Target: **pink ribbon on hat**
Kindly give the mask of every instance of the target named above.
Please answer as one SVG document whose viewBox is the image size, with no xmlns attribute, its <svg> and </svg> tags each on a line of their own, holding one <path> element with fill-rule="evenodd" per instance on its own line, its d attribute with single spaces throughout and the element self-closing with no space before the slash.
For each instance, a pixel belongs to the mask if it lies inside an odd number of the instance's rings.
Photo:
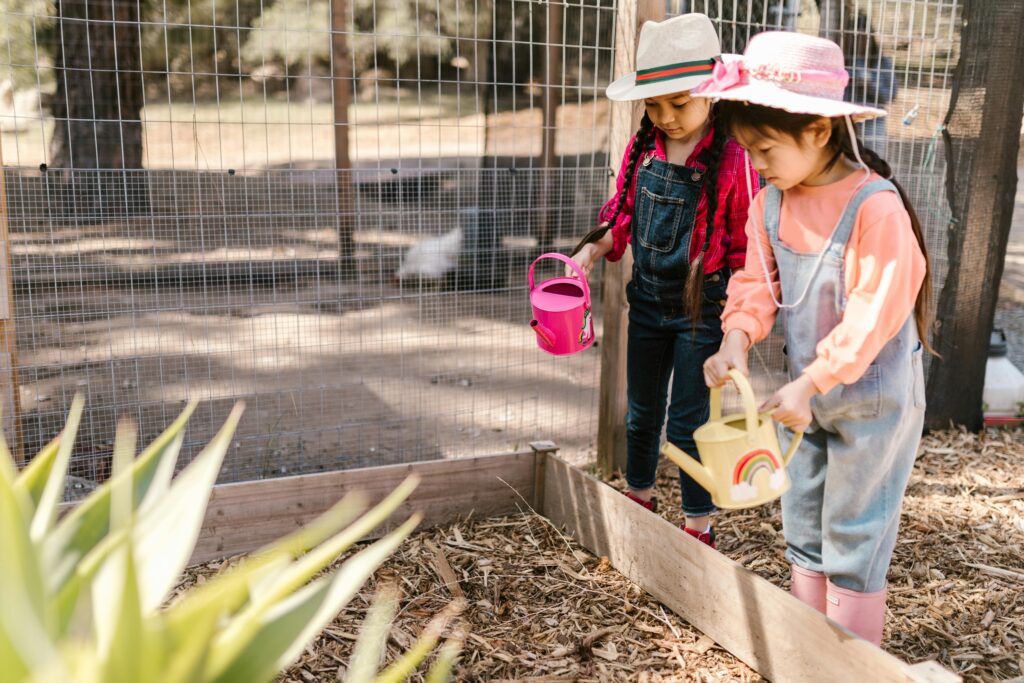
<svg viewBox="0 0 1024 683">
<path fill-rule="evenodd" d="M 710 78 L 693 90 L 697 93 L 712 93 L 723 92 L 737 86 L 748 84 L 750 79 L 769 82 L 785 89 L 807 94 L 820 95 L 832 94 L 836 90 L 839 100 L 849 79 L 848 73 L 844 70 L 838 71 L 829 71 L 810 69 L 795 69 L 764 63 L 749 67 L 742 57 L 727 61 L 717 61 Z"/>
<path fill-rule="evenodd" d="M 693 92 L 699 93 L 704 92 L 720 92 L 726 90 L 731 87 L 741 84 L 743 77 L 743 66 L 741 60 L 735 60 L 729 62 L 717 61 L 713 69 L 711 77 L 694 89 Z"/>
</svg>

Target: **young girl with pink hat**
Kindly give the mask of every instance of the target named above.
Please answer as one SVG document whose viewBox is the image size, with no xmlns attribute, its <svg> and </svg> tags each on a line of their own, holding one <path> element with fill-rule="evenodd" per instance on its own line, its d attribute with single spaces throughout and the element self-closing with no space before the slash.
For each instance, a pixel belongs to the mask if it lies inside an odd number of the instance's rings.
<svg viewBox="0 0 1024 683">
<path fill-rule="evenodd" d="M 627 294 L 629 309 L 627 365 L 627 497 L 655 512 L 657 503 L 653 494 L 659 457 L 659 444 L 668 406 L 667 439 L 694 457 L 698 456 L 692 432 L 709 418 L 709 393 L 702 376 L 702 364 L 718 347 L 722 338 L 720 318 L 731 270 L 743 266 L 745 251 L 744 226 L 750 201 L 745 186 L 759 183 L 742 151 L 717 122 L 710 101 L 692 97 L 691 90 L 708 79 L 721 52 L 718 37 L 710 20 L 702 14 L 686 14 L 661 22 L 647 22 L 642 27 L 637 50 L 637 71 L 609 85 L 607 97 L 620 101 L 644 100 L 645 112 L 639 130 L 629 143 L 617 179 L 617 191 L 600 212 L 602 227 L 586 236 L 572 258 L 588 273 L 600 256 L 616 262 L 631 242 L 634 264 Z M 715 539 L 709 518 L 714 509 L 709 493 L 680 470 L 685 532 L 714 547 Z"/>
<path fill-rule="evenodd" d="M 873 643 L 881 643 L 885 612 L 886 576 L 895 545 L 902 500 L 922 434 L 925 405 L 922 355 L 927 346 L 929 269 L 920 222 L 887 163 L 858 142 L 852 122 L 885 115 L 882 110 L 842 101 L 848 78 L 840 47 L 827 40 L 793 33 L 771 32 L 754 36 L 742 57 L 726 55 L 698 96 L 716 98 L 719 118 L 749 154 L 755 167 L 770 184 L 751 202 L 746 267 L 733 276 L 723 317 L 724 340 L 719 351 L 704 364 L 706 384 L 720 387 L 732 367 L 746 373 L 748 348 L 768 336 L 779 311 L 783 315 L 789 381 L 763 407 L 787 428 L 806 433 L 788 468 L 793 485 L 781 500 L 792 594 Z M 784 443 L 791 433 L 780 429 Z"/>
</svg>

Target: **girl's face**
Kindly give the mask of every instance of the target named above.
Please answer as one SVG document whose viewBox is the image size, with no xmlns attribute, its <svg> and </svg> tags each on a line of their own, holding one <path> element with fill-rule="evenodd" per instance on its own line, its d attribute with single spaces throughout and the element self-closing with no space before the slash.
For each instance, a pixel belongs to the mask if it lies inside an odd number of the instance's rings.
<svg viewBox="0 0 1024 683">
<path fill-rule="evenodd" d="M 710 112 L 711 100 L 706 98 L 692 98 L 689 90 L 645 100 L 646 112 L 655 126 L 664 132 L 669 139 L 685 141 L 704 130 Z"/>
<path fill-rule="evenodd" d="M 785 133 L 771 129 L 761 131 L 756 129 L 744 127 L 732 131 L 737 142 L 747 150 L 754 168 L 769 182 L 781 190 L 786 190 L 801 184 L 814 185 L 816 180 L 824 171 L 832 155 L 828 145 L 831 134 L 831 121 L 824 117 L 808 125 L 796 139 Z"/>
</svg>

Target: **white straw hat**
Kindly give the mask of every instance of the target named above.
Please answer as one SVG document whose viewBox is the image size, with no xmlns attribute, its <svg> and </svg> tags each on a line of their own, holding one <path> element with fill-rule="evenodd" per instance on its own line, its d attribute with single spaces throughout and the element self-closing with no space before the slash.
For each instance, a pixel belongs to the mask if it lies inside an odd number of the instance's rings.
<svg viewBox="0 0 1024 683">
<path fill-rule="evenodd" d="M 693 95 L 721 100 L 740 101 L 784 110 L 793 113 L 832 117 L 849 116 L 856 121 L 886 116 L 885 110 L 843 101 L 844 91 L 849 79 L 841 48 L 832 41 L 804 34 L 776 31 L 757 34 L 750 40 L 743 55 L 723 55 L 722 61 L 715 65 L 713 75 L 694 91 Z"/>
<path fill-rule="evenodd" d="M 721 54 L 719 39 L 711 21 L 704 14 L 693 13 L 681 15 L 661 22 L 645 22 L 641 28 L 636 55 L 637 71 L 613 82 L 607 89 L 606 94 L 609 99 L 617 101 L 639 100 L 689 90 L 700 84 L 710 77 L 716 60 Z"/>
</svg>

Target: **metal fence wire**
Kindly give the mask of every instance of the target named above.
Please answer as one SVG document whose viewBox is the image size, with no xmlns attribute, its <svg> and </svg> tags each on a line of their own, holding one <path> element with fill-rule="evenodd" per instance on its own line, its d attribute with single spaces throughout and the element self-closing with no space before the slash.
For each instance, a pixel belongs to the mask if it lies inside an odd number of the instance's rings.
<svg viewBox="0 0 1024 683">
<path fill-rule="evenodd" d="M 13 303 L 6 329 L 16 342 L 6 380 L 16 401 L 21 448 L 30 455 L 59 431 L 72 397 L 81 391 L 88 399 L 71 470 L 85 489 L 107 477 L 116 420 L 131 417 L 145 441 L 157 435 L 189 398 L 202 400 L 186 436 L 185 458 L 208 440 L 236 399 L 248 407 L 223 470 L 222 481 L 518 450 L 537 438 L 552 439 L 572 458 L 591 459 L 596 437 L 600 350 L 558 359 L 539 352 L 531 336 L 524 272 L 543 248 L 565 250 L 592 227 L 619 159 L 608 159 L 610 118 L 603 92 L 613 75 L 615 0 L 184 0 L 7 0 L 0 10 L 0 105 Z M 943 192 L 944 159 L 938 133 L 949 100 L 950 71 L 957 60 L 959 2 L 948 0 L 672 0 L 669 12 L 703 11 L 715 20 L 726 50 L 740 51 L 751 34 L 773 27 L 827 34 L 844 43 L 857 97 L 890 110 L 888 125 L 864 133 L 894 165 L 926 222 L 940 286 L 947 205 Z M 781 356 L 770 343 L 763 351 L 762 379 L 769 383 Z"/>
</svg>

